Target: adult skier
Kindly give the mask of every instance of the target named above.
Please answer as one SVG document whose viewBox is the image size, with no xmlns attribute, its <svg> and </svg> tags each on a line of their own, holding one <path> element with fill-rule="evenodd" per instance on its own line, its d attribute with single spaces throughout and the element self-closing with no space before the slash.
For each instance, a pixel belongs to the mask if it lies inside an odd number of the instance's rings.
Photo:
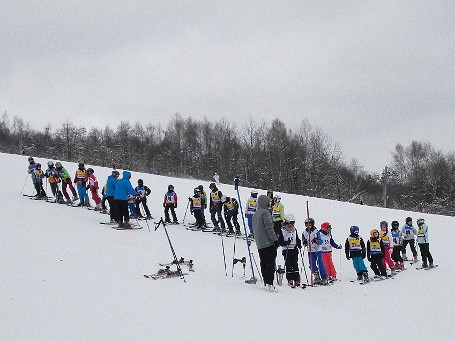
<svg viewBox="0 0 455 341">
<path fill-rule="evenodd" d="M 118 180 L 115 186 L 114 201 L 115 208 L 117 216 L 118 228 L 131 228 L 131 224 L 129 222 L 128 197 L 128 195 L 135 196 L 137 195 L 137 193 L 132 186 L 130 181 L 131 173 L 124 170 L 122 179 Z"/>
<path fill-rule="evenodd" d="M 276 265 L 277 248 L 280 246 L 275 232 L 272 218 L 268 209 L 270 204 L 270 198 L 265 195 L 258 196 L 257 205 L 257 209 L 253 216 L 252 222 L 253 230 L 260 259 L 260 263 L 261 271 L 265 286 L 268 291 L 276 292 L 276 289 L 273 284 Z"/>
</svg>

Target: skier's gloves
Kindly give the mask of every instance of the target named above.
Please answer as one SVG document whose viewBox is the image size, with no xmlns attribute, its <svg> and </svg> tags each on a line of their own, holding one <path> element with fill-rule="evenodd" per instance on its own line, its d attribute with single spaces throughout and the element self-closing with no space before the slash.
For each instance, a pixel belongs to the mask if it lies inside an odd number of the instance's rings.
<svg viewBox="0 0 455 341">
<path fill-rule="evenodd" d="M 342 249 L 342 245 L 340 243 L 337 248 L 338 249 Z"/>
<path fill-rule="evenodd" d="M 291 239 L 288 239 L 286 243 L 286 245 L 290 245 L 291 243 Z"/>
</svg>

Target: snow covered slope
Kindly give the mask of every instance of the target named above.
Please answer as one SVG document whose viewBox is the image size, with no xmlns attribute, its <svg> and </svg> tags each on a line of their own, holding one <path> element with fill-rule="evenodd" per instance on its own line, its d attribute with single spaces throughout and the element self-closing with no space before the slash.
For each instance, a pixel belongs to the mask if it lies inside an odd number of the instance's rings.
<svg viewBox="0 0 455 341">
<path fill-rule="evenodd" d="M 359 225 L 362 238 L 367 239 L 370 229 L 377 228 L 381 220 L 398 220 L 402 225 L 406 216 L 426 218 L 430 231 L 430 248 L 438 268 L 430 271 L 417 271 L 411 265 L 393 279 L 362 286 L 349 282 L 356 277 L 350 261 L 345 260 L 343 251 L 334 250 L 333 256 L 340 280 L 332 286 L 302 289 L 282 286 L 277 294 L 264 291 L 261 283 L 250 285 L 244 283 L 242 266 L 238 263 L 231 277 L 234 238 L 224 238 L 228 277 L 225 275 L 221 237 L 212 234 L 188 231 L 181 225 L 168 227 L 169 234 L 178 257 L 194 260 L 195 271 L 186 276 L 186 284 L 179 278 L 160 280 L 145 279 L 142 274 L 155 272 L 160 268 L 158 263 L 172 261 L 172 255 L 162 226 L 156 232 L 151 222 L 150 231 L 143 220 L 143 230 L 119 231 L 98 222 L 108 220 L 108 216 L 84 209 L 31 200 L 20 193 L 33 194 L 31 179 L 26 177 L 27 157 L 0 153 L 3 175 L 0 191 L 1 202 L 0 241 L 0 318 L 2 322 L 0 340 L 232 340 L 306 339 L 319 340 L 341 339 L 400 340 L 453 339 L 455 328 L 452 320 L 454 315 L 454 218 L 370 207 L 294 195 L 282 194 L 285 211 L 296 215 L 298 231 L 302 231 L 306 201 L 309 200 L 310 211 L 318 226 L 324 221 L 331 221 L 335 242 L 344 243 L 351 225 Z M 208 188 L 209 182 L 173 178 L 133 172 L 132 182 L 135 186 L 139 177 L 153 190 L 148 202 L 153 216 L 162 216 L 162 199 L 169 184 L 173 184 L 179 196 L 178 217 L 182 223 L 188 198 L 199 183 Z M 246 242 L 237 239 L 236 258 L 248 256 Z M 104 183 L 111 169 L 93 167 L 100 183 Z M 222 184 L 220 188 L 227 196 L 237 196 L 232 184 Z M 249 189 L 241 187 L 241 198 L 244 206 L 249 195 Z M 62 162 L 73 177 L 76 164 Z M 253 242 L 254 258 L 259 262 L 256 247 Z M 247 263 L 246 278 L 252 277 Z M 193 217 L 187 213 L 186 221 L 194 221 Z M 283 258 L 279 255 L 277 264 L 283 264 Z M 49 160 L 38 159 L 44 166 Z"/>
</svg>

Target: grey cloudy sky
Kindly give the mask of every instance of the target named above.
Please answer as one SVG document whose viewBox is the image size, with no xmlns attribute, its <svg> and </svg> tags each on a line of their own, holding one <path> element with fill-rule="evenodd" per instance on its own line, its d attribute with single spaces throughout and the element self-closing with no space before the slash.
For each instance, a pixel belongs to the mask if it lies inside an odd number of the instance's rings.
<svg viewBox="0 0 455 341">
<path fill-rule="evenodd" d="M 114 128 L 122 121 L 165 124 L 176 111 L 185 117 L 234 120 L 240 125 L 252 117 L 270 122 L 278 116 L 289 128 L 296 127 L 304 119 L 321 129 L 340 145 L 346 162 L 355 157 L 366 170 L 380 172 L 392 159 L 391 153 L 398 142 L 406 146 L 413 140 L 428 142 L 445 153 L 455 150 L 455 100 L 455 11 L 453 1 L 134 1 L 12 1 L 0 0 L 0 111 L 22 118 L 34 128 L 41 129 L 48 123 L 55 129 L 68 120 L 77 125 L 103 127 L 107 124 Z"/>
</svg>

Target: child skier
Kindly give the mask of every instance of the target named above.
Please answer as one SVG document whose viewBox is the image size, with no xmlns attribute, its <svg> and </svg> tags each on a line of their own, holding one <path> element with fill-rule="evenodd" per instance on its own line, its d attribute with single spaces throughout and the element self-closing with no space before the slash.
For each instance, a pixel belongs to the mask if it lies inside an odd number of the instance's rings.
<svg viewBox="0 0 455 341">
<path fill-rule="evenodd" d="M 403 262 L 403 259 L 401 255 L 402 247 L 402 234 L 400 230 L 399 229 L 399 222 L 397 221 L 392 221 L 391 226 L 392 226 L 391 233 L 392 238 L 393 250 L 391 258 L 395 263 L 394 270 L 397 271 L 401 271 L 405 270 Z"/>
<path fill-rule="evenodd" d="M 45 175 L 44 174 L 41 168 L 41 164 L 40 163 L 36 163 L 34 168 L 33 169 L 31 174 L 35 189 L 37 193 L 36 198 L 39 199 L 47 199 L 47 196 L 45 191 L 43 187 L 43 179 Z"/>
<path fill-rule="evenodd" d="M 308 252 L 310 268 L 314 279 L 313 283 L 316 284 L 328 285 L 328 277 L 322 258 L 322 241 L 319 232 L 315 226 L 314 227 L 315 222 L 313 218 L 305 219 L 305 224 L 306 228 L 302 235 L 302 243 L 304 246 L 308 246 Z"/>
<path fill-rule="evenodd" d="M 62 186 L 62 190 L 63 194 L 66 199 L 66 204 L 70 204 L 78 199 L 76 191 L 72 183 L 71 178 L 69 175 L 68 171 L 64 168 L 60 162 L 56 162 L 55 167 L 59 174 L 59 178 L 61 179 Z M 72 201 L 70 198 L 67 192 L 67 186 L 69 187 L 71 191 L 73 196 Z"/>
<path fill-rule="evenodd" d="M 227 197 L 223 195 L 221 199 L 224 209 L 224 215 L 226 222 L 228 226 L 228 235 L 230 236 L 235 235 L 241 235 L 240 228 L 238 221 L 238 214 L 239 206 L 238 201 L 234 198 Z M 235 233 L 233 225 L 234 223 L 235 229 Z"/>
<path fill-rule="evenodd" d="M 64 203 L 63 195 L 62 194 L 58 187 L 58 183 L 60 182 L 59 175 L 59 173 L 55 167 L 53 161 L 48 161 L 48 168 L 45 173 L 45 177 L 47 178 L 51 188 L 51 190 L 55 198 L 54 202 L 60 203 Z"/>
<path fill-rule="evenodd" d="M 246 207 L 245 218 L 247 218 L 248 225 L 250 233 L 249 238 L 252 238 L 253 236 L 252 222 L 252 218 L 257 209 L 257 201 L 258 191 L 254 188 L 251 192 L 250 197 L 247 202 Z"/>
<path fill-rule="evenodd" d="M 92 168 L 88 168 L 87 171 L 87 181 L 88 183 L 86 188 L 92 193 L 92 198 L 94 201 L 96 205 L 95 207 L 95 211 L 97 211 L 101 210 L 101 199 L 98 194 L 99 185 L 97 180 L 94 174 L 94 170 Z"/>
<path fill-rule="evenodd" d="M 423 218 L 421 218 L 417 220 L 418 229 L 418 233 L 417 240 L 421 254 L 422 260 L 422 266 L 423 268 L 430 267 L 434 267 L 433 259 L 429 249 L 428 227 Z M 426 262 L 428 261 L 429 263 Z"/>
<path fill-rule="evenodd" d="M 136 209 L 135 201 L 136 199 L 134 195 L 130 194 L 128 194 L 127 197 L 128 207 L 130 214 L 129 213 L 129 218 L 133 219 L 137 219 L 138 217 Z"/>
<path fill-rule="evenodd" d="M 382 241 L 379 237 L 379 231 L 376 229 L 372 229 L 370 232 L 370 237 L 367 243 L 367 257 L 370 262 L 370 266 L 375 274 L 375 279 L 387 279 L 387 275 L 386 270 L 383 264 L 382 260 L 384 256 L 384 246 Z"/>
<path fill-rule="evenodd" d="M 391 271 L 391 275 L 395 275 L 395 265 L 392 259 L 391 260 L 391 255 L 393 252 L 393 239 L 390 231 L 388 231 L 388 222 L 386 221 L 381 221 L 380 224 L 380 231 L 379 236 L 383 243 L 384 247 L 384 256 L 382 260 L 382 262 L 385 269 L 387 264 L 388 265 Z"/>
<path fill-rule="evenodd" d="M 194 216 L 196 220 L 196 226 L 192 229 L 197 230 L 202 230 L 204 227 L 204 222 L 202 213 L 205 203 L 205 202 L 200 189 L 199 188 L 195 188 L 193 197 L 189 197 L 190 205 L 190 211 Z"/>
<path fill-rule="evenodd" d="M 150 195 L 151 191 L 147 186 L 145 186 L 142 179 L 138 179 L 138 185 L 135 189 L 138 195 L 135 200 L 136 212 L 137 216 L 139 217 L 143 217 L 141 213 L 139 205 L 142 203 L 146 216 L 146 219 L 153 219 L 153 218 L 150 213 L 150 211 L 147 204 L 147 196 Z"/>
<path fill-rule="evenodd" d="M 175 208 L 177 208 L 177 203 L 178 199 L 177 195 L 174 191 L 174 186 L 169 184 L 168 189 L 168 190 L 164 197 L 163 206 L 165 209 L 164 214 L 165 212 L 165 222 L 167 223 L 171 223 L 171 222 L 169 214 L 169 210 L 170 210 L 172 215 L 173 221 L 174 224 L 178 224 L 178 220 L 175 212 Z"/>
<path fill-rule="evenodd" d="M 274 224 L 274 229 L 277 236 L 279 235 L 282 228 L 282 222 L 283 224 L 285 214 L 284 213 L 284 207 L 282 203 L 281 202 L 281 197 L 277 195 L 276 195 L 274 199 L 274 204 L 272 207 L 272 217 Z"/>
<path fill-rule="evenodd" d="M 78 163 L 78 169 L 76 170 L 74 182 L 76 185 L 79 197 L 80 203 L 76 206 L 90 206 L 89 198 L 87 192 L 86 186 L 88 175 L 85 169 L 85 166 L 83 162 Z"/>
<path fill-rule="evenodd" d="M 413 256 L 413 261 L 417 263 L 417 252 L 415 246 L 415 236 L 417 235 L 417 231 L 413 226 L 412 219 L 411 217 L 407 217 L 405 221 L 405 224 L 401 230 L 403 238 L 402 252 L 403 260 L 407 260 L 406 251 L 406 247 L 409 243 Z"/>
<path fill-rule="evenodd" d="M 320 235 L 322 242 L 322 258 L 328 277 L 329 281 L 336 281 L 337 274 L 332 258 L 332 247 L 337 249 L 341 249 L 343 245 L 335 243 L 332 237 L 331 232 L 331 225 L 328 221 L 321 224 Z"/>
<path fill-rule="evenodd" d="M 364 282 L 369 280 L 368 275 L 368 271 L 364 263 L 364 259 L 366 255 L 366 251 L 365 246 L 363 239 L 359 235 L 359 226 L 350 226 L 350 234 L 346 240 L 345 245 L 345 252 L 347 260 L 352 259 L 354 268 L 357 274 L 357 280 L 363 280 Z"/>
<path fill-rule="evenodd" d="M 225 232 L 226 230 L 225 223 L 222 216 L 222 207 L 221 198 L 223 194 L 217 187 L 215 183 L 210 183 L 209 188 L 211 189 L 210 196 L 210 203 L 209 207 L 211 215 L 211 220 L 214 225 L 213 232 Z"/>
<path fill-rule="evenodd" d="M 295 217 L 291 214 L 286 214 L 284 218 L 283 224 L 281 230 L 279 231 L 278 238 L 279 242 L 282 247 L 282 253 L 285 262 L 286 276 L 288 283 L 291 287 L 295 287 L 300 285 L 300 276 L 298 264 L 299 249 L 301 249 L 302 245 L 295 226 Z"/>
</svg>

